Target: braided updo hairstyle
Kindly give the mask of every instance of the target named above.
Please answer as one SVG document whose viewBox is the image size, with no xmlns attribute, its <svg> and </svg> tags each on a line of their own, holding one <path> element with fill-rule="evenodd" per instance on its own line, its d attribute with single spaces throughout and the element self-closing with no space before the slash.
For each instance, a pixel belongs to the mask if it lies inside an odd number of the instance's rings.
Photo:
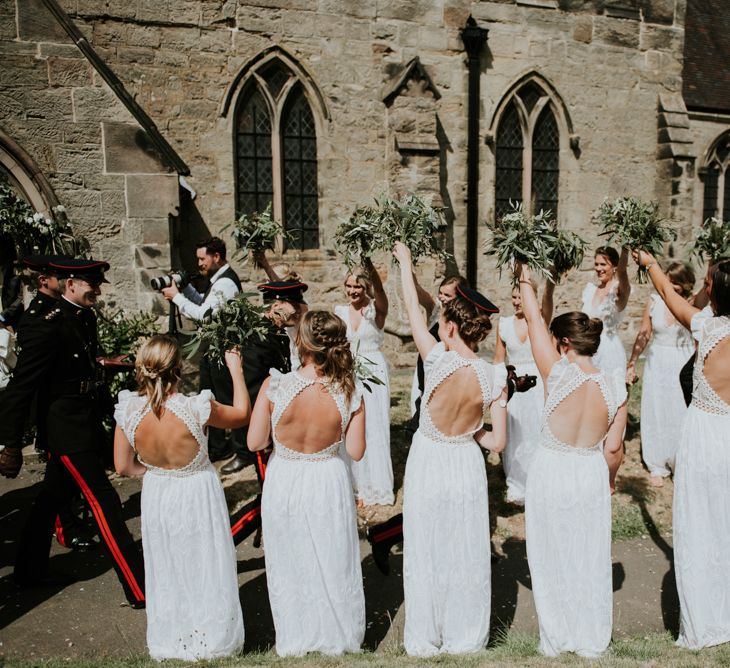
<svg viewBox="0 0 730 668">
<path fill-rule="evenodd" d="M 299 326 L 296 342 L 300 359 L 310 358 L 324 376 L 340 391 L 344 394 L 348 404 L 355 390 L 354 361 L 347 335 L 347 327 L 341 318 L 327 311 L 316 310 L 306 312 Z"/>
<path fill-rule="evenodd" d="M 457 293 L 455 297 L 443 306 L 443 316 L 447 322 L 453 322 L 457 327 L 460 337 L 468 346 L 472 348 L 485 339 L 492 328 L 489 314 L 481 310 L 474 304 Z"/>
<path fill-rule="evenodd" d="M 572 349 L 579 355 L 591 356 L 595 354 L 598 349 L 603 328 L 603 322 L 597 318 L 591 318 L 583 312 L 576 311 L 562 314 L 553 319 L 550 325 L 550 330 L 559 342 L 564 340 L 568 341 Z"/>
<path fill-rule="evenodd" d="M 159 420 L 163 411 L 163 403 L 181 379 L 182 357 L 178 343 L 174 338 L 166 335 L 155 335 L 148 339 L 141 347 L 136 357 L 135 364 L 135 375 L 138 386 L 138 392 L 140 396 L 146 396 L 152 411 Z"/>
</svg>

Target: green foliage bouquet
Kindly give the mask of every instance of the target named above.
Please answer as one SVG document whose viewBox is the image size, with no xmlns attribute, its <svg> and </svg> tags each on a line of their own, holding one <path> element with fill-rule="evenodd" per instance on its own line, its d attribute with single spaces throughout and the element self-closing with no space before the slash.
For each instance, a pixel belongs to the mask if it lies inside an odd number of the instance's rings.
<svg viewBox="0 0 730 668">
<path fill-rule="evenodd" d="M 528 266 L 532 272 L 539 274 L 552 282 L 558 281 L 559 276 L 580 265 L 582 261 L 586 244 L 579 236 L 571 232 L 560 230 L 551 210 L 541 210 L 537 215 L 531 216 L 526 214 L 521 203 L 512 204 L 512 210 L 494 223 L 488 226 L 492 233 L 492 239 L 484 254 L 495 256 L 498 268 L 511 267 L 516 260 Z"/>
<path fill-rule="evenodd" d="M 364 258 L 368 258 L 378 251 L 391 252 L 396 241 L 402 241 L 411 251 L 414 263 L 421 257 L 431 256 L 443 261 L 450 255 L 439 245 L 438 233 L 445 227 L 444 209 L 432 206 L 430 202 L 414 194 L 409 194 L 400 199 L 394 199 L 386 195 L 376 198 L 374 206 L 358 206 L 351 216 L 340 224 L 335 235 L 335 246 L 349 268 L 353 267 Z"/>
<path fill-rule="evenodd" d="M 690 252 L 690 257 L 699 260 L 705 259 L 709 264 L 722 257 L 730 256 L 730 222 L 726 221 L 722 221 L 714 217 L 706 219 L 701 227 L 695 232 L 695 242 Z"/>
<path fill-rule="evenodd" d="M 676 230 L 665 224 L 658 212 L 658 205 L 655 201 L 648 203 L 634 197 L 621 197 L 612 202 L 606 199 L 594 216 L 594 223 L 603 228 L 598 236 L 606 236 L 608 242 L 615 241 L 621 246 L 636 250 L 646 251 L 656 256 L 663 254 L 664 244 L 677 238 Z M 646 282 L 646 268 L 639 267 L 637 277 L 639 283 Z"/>
<path fill-rule="evenodd" d="M 243 214 L 233 223 L 223 227 L 224 231 L 232 227 L 232 235 L 238 255 L 246 258 L 250 252 L 255 252 L 269 250 L 274 250 L 277 239 L 281 238 L 286 242 L 291 242 L 292 238 L 290 233 L 278 222 L 273 219 L 271 202 L 262 213 L 255 212 L 249 215 Z"/>
<path fill-rule="evenodd" d="M 193 357 L 201 348 L 208 359 L 223 367 L 225 352 L 234 348 L 244 346 L 249 339 L 264 340 L 267 330 L 263 316 L 265 308 L 261 306 L 256 306 L 249 301 L 249 297 L 254 297 L 258 293 L 239 293 L 236 297 L 230 300 L 209 319 L 202 323 L 184 346 L 183 350 L 188 358 Z"/>
</svg>

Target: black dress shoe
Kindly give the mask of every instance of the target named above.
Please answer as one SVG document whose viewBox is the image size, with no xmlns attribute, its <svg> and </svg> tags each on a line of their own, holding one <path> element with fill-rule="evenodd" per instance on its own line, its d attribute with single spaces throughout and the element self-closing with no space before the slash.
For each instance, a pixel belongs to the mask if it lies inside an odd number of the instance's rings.
<svg viewBox="0 0 730 668">
<path fill-rule="evenodd" d="M 374 542 L 369 528 L 367 534 L 367 538 L 371 545 L 373 559 L 378 569 L 385 575 L 389 575 L 390 569 L 389 565 L 390 547 L 389 545 L 382 543 L 378 543 Z"/>
<path fill-rule="evenodd" d="M 147 601 L 143 600 L 142 601 L 138 601 L 128 602 L 129 607 L 136 610 L 145 609 L 146 607 L 146 602 Z"/>
<path fill-rule="evenodd" d="M 66 540 L 66 546 L 70 549 L 80 552 L 86 552 L 95 549 L 98 545 L 98 543 L 88 536 L 79 535 Z"/>
<path fill-rule="evenodd" d="M 230 462 L 223 466 L 220 470 L 222 474 L 230 474 L 235 473 L 243 469 L 247 464 L 247 463 L 243 458 L 238 455 L 236 455 Z"/>
<path fill-rule="evenodd" d="M 15 581 L 18 587 L 22 589 L 27 589 L 39 587 L 48 587 L 59 588 L 68 586 L 77 582 L 77 578 L 69 575 L 57 573 L 49 573 L 40 577 L 27 578 L 15 577 Z"/>
</svg>

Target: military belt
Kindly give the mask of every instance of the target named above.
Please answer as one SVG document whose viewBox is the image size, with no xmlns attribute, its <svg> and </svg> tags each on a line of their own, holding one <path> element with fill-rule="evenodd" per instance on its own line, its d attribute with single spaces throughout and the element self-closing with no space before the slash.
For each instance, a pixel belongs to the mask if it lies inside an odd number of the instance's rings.
<svg viewBox="0 0 730 668">
<path fill-rule="evenodd" d="M 74 395 L 85 395 L 95 393 L 105 383 L 92 379 L 86 379 L 82 380 L 70 381 L 51 384 L 50 393 L 55 396 Z"/>
</svg>

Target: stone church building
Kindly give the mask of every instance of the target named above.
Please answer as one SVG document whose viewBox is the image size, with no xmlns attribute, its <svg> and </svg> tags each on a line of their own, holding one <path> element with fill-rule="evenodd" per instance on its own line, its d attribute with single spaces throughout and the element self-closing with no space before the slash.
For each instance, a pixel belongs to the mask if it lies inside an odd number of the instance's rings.
<svg viewBox="0 0 730 668">
<path fill-rule="evenodd" d="M 605 198 L 629 194 L 656 201 L 681 232 L 671 250 L 681 260 L 694 229 L 712 214 L 730 220 L 730 2 L 715 0 L 0 0 L 0 170 L 39 212 L 62 203 L 76 228 L 91 239 L 95 256 L 112 261 L 107 299 L 126 308 L 162 308 L 148 280 L 172 266 L 193 266 L 194 241 L 219 232 L 239 213 L 261 210 L 271 202 L 274 213 L 296 237 L 284 255 L 311 285 L 308 301 L 316 307 L 342 301 L 343 268 L 332 247 L 337 222 L 380 193 L 418 192 L 447 207 L 446 247 L 455 255 L 450 268 L 424 264 L 421 281 L 429 288 L 444 271 L 464 273 L 508 311 L 509 279 L 498 275 L 482 250 L 488 233 L 485 225 L 515 200 L 531 209 L 552 208 L 564 225 L 597 243 L 590 216 Z M 556 308 L 578 307 L 582 285 L 592 277 L 590 256 L 557 296 Z M 383 257 L 380 266 L 394 301 L 389 326 L 392 348 L 405 333 L 391 264 Z M 233 262 L 248 282 L 262 278 L 247 265 Z M 637 290 L 629 312 L 639 314 L 645 293 Z"/>
</svg>

